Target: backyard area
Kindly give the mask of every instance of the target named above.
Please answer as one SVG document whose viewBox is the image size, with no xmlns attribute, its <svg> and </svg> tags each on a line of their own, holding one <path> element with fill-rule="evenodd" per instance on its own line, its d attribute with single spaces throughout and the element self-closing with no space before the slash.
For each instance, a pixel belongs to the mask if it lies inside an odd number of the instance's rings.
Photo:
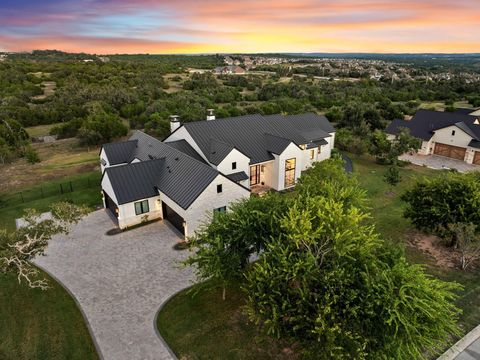
<svg viewBox="0 0 480 360">
<path fill-rule="evenodd" d="M 221 301 L 220 289 L 216 290 L 207 289 L 200 284 L 173 297 L 160 312 L 157 325 L 162 335 L 179 358 L 220 358 L 222 354 L 228 354 L 231 359 L 266 359 L 286 357 L 293 358 L 295 346 L 282 345 L 273 342 L 258 331 L 254 325 L 248 323 L 242 309 L 245 299 L 237 285 L 227 291 L 227 301 Z M 402 215 L 403 209 L 399 196 L 418 179 L 443 175 L 441 171 L 410 165 L 400 169 L 402 182 L 393 188 L 384 182 L 383 176 L 388 167 L 376 164 L 372 158 L 352 156 L 354 172 L 358 176 L 361 186 L 367 190 L 373 222 L 384 238 L 404 245 L 405 253 L 410 262 L 425 265 L 429 273 L 444 280 L 460 282 L 464 287 L 464 291 L 460 294 L 457 304 L 463 311 L 460 321 L 461 329 L 466 333 L 480 323 L 480 274 L 477 267 L 467 271 L 461 271 L 455 266 L 457 259 L 451 259 L 454 255 L 436 242 L 436 238 L 416 231 Z M 451 267 L 445 257 L 455 264 Z"/>
</svg>

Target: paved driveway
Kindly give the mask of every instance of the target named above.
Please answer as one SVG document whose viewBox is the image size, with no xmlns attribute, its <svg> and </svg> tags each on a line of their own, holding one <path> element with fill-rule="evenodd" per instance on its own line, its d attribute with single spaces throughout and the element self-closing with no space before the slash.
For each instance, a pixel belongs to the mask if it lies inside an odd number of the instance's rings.
<svg viewBox="0 0 480 360">
<path fill-rule="evenodd" d="M 77 300 L 88 321 L 91 330 L 104 359 L 108 360 L 171 359 L 172 355 L 157 335 L 154 326 L 155 316 L 161 304 L 178 291 L 190 285 L 193 278 L 192 270 L 178 268 L 177 261 L 188 256 L 188 251 L 175 251 L 171 247 L 181 239 L 169 224 L 164 222 L 157 222 L 112 236 L 105 235 L 106 231 L 115 226 L 104 210 L 99 210 L 89 215 L 76 226 L 68 236 L 57 236 L 50 242 L 45 256 L 35 259 L 35 263 L 46 270 L 64 284 Z"/>
<path fill-rule="evenodd" d="M 480 171 L 480 166 L 476 165 L 469 164 L 463 161 L 445 157 L 434 155 L 405 154 L 404 154 L 399 157 L 400 160 L 408 161 L 415 165 L 424 166 L 434 169 L 455 169 L 462 173 L 474 171 Z"/>
</svg>

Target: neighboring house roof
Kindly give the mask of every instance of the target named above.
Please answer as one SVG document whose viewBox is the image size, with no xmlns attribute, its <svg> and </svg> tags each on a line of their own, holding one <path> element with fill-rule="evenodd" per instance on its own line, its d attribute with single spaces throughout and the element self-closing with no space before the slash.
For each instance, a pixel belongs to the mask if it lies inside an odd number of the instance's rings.
<svg viewBox="0 0 480 360">
<path fill-rule="evenodd" d="M 216 143 L 228 144 L 230 148 L 235 148 L 249 158 L 252 164 L 273 160 L 272 152 L 267 148 L 273 146 L 266 141 L 265 134 L 282 138 L 284 143 L 293 141 L 297 145 L 303 145 L 330 136 L 335 130 L 326 117 L 311 113 L 285 116 L 280 115 L 264 116 L 258 114 L 205 121 L 189 122 L 184 125 L 207 159 L 213 148 L 219 151 L 215 153 L 214 164 L 223 160 L 222 155 L 226 156 L 228 152 Z"/>
<path fill-rule="evenodd" d="M 103 147 L 110 165 L 117 165 L 123 163 L 128 163 L 134 159 L 132 156 L 137 145 L 137 140 L 130 140 L 128 141 L 120 142 L 104 144 Z"/>
<path fill-rule="evenodd" d="M 235 182 L 238 182 L 243 181 L 249 179 L 248 175 L 243 171 L 239 172 L 226 175 L 229 179 Z"/>
<path fill-rule="evenodd" d="M 404 127 L 409 129 L 411 135 L 426 141 L 430 140 L 436 130 L 442 129 L 451 126 L 457 126 L 476 140 L 480 140 L 480 125 L 476 125 L 475 123 L 478 117 L 455 112 L 442 112 L 422 109 L 417 111 L 417 113 L 408 121 L 397 119 L 393 121 L 386 127 L 386 132 L 394 135 L 398 134 L 400 128 Z"/>
<path fill-rule="evenodd" d="M 173 141 L 168 143 L 169 146 L 173 147 L 182 152 L 192 157 L 193 158 L 206 164 L 206 162 L 202 156 L 185 140 L 181 139 L 182 140 Z"/>
<path fill-rule="evenodd" d="M 136 131 L 130 140 L 137 140 L 137 145 L 128 158 L 139 158 L 140 162 L 106 168 L 106 170 L 119 204 L 123 204 L 148 197 L 159 195 L 154 190 L 159 190 L 184 209 L 188 208 L 193 202 L 220 173 L 210 166 L 193 158 L 185 153 L 142 132 Z"/>
</svg>

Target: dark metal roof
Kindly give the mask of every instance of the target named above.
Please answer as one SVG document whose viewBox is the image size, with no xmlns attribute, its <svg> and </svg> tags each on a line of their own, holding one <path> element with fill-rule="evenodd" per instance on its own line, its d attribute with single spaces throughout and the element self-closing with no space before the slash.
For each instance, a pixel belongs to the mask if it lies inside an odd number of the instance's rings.
<svg viewBox="0 0 480 360">
<path fill-rule="evenodd" d="M 462 114 L 466 115 L 470 115 L 473 112 L 477 110 L 478 109 L 468 108 L 458 108 L 453 112 Z"/>
<path fill-rule="evenodd" d="M 249 179 L 248 175 L 243 171 L 235 173 L 233 173 L 225 176 L 227 177 L 231 180 L 235 182 L 238 182 L 243 181 Z"/>
<path fill-rule="evenodd" d="M 180 151 L 192 157 L 193 158 L 206 164 L 206 162 L 202 156 L 185 140 L 181 139 L 176 141 L 168 142 L 168 145 L 175 148 Z"/>
<path fill-rule="evenodd" d="M 287 148 L 290 143 L 292 143 L 292 140 L 286 139 L 279 136 L 277 136 L 270 134 L 266 134 L 264 135 L 265 139 L 266 150 L 270 153 L 279 155 L 280 154 Z"/>
<path fill-rule="evenodd" d="M 315 148 L 319 146 L 326 145 L 329 143 L 324 139 L 320 139 L 320 140 L 313 141 L 308 144 L 306 148 L 309 149 Z"/>
<path fill-rule="evenodd" d="M 134 201 L 159 195 L 156 185 L 159 176 L 164 167 L 165 158 L 147 161 L 132 163 L 132 164 L 109 167 L 105 170 L 111 184 L 119 205 Z"/>
<path fill-rule="evenodd" d="M 436 130 L 455 125 L 463 130 L 468 129 L 468 134 L 476 139 L 480 139 L 480 126 L 474 124 L 478 117 L 454 112 L 442 112 L 422 109 L 417 111 L 410 121 L 396 119 L 385 128 L 387 133 L 396 135 L 401 127 L 409 128 L 411 135 L 426 141 L 430 140 Z"/>
<path fill-rule="evenodd" d="M 107 168 L 106 170 L 119 204 L 123 204 L 147 197 L 156 196 L 158 192 L 154 193 L 152 189 L 156 188 L 175 202 L 184 209 L 188 208 L 210 183 L 218 176 L 219 172 L 208 165 L 195 159 L 181 151 L 142 132 L 138 131 L 129 140 L 137 140 L 137 146 L 132 154 L 132 158 L 138 158 L 141 162 Z"/>
<path fill-rule="evenodd" d="M 206 155 L 211 163 L 215 165 L 218 165 L 234 148 L 235 147 L 231 145 L 221 141 L 214 139 L 210 139 L 210 147 L 209 151 Z"/>
<path fill-rule="evenodd" d="M 133 154 L 135 149 L 137 145 L 137 140 L 130 140 L 128 141 L 120 142 L 104 144 L 103 148 L 107 156 L 110 165 L 115 165 L 123 163 L 129 163 L 134 159 Z"/>
<path fill-rule="evenodd" d="M 201 121 L 186 123 L 184 126 L 205 155 L 210 154 L 212 149 L 212 142 L 219 142 L 230 146 L 221 149 L 222 154 L 226 157 L 227 149 L 234 148 L 249 157 L 251 164 L 272 160 L 272 155 L 265 140 L 265 134 L 276 136 L 293 142 L 297 145 L 307 144 L 312 140 L 309 136 L 305 137 L 308 132 L 317 137 L 322 136 L 326 137 L 335 130 L 326 117 L 311 113 L 306 114 L 285 116 L 281 115 L 264 116 L 256 114 L 230 118 L 218 119 L 211 121 Z M 216 156 L 211 160 L 218 164 L 222 160 L 221 156 Z"/>
<path fill-rule="evenodd" d="M 475 148 L 479 148 L 480 150 L 480 141 L 478 140 L 476 140 L 472 139 L 468 146 Z"/>
</svg>

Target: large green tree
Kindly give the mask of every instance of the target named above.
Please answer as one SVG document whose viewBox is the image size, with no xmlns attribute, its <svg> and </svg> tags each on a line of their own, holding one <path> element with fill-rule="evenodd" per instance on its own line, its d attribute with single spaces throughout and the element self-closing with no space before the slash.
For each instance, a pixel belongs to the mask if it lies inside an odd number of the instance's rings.
<svg viewBox="0 0 480 360">
<path fill-rule="evenodd" d="M 449 224 L 464 223 L 470 223 L 477 224 L 480 217 L 480 173 L 474 172 L 469 174 L 451 173 L 431 179 L 425 179 L 416 183 L 413 187 L 404 193 L 401 198 L 406 204 L 404 216 L 412 222 L 418 229 L 437 232 L 440 230 L 448 228 Z"/>
</svg>

